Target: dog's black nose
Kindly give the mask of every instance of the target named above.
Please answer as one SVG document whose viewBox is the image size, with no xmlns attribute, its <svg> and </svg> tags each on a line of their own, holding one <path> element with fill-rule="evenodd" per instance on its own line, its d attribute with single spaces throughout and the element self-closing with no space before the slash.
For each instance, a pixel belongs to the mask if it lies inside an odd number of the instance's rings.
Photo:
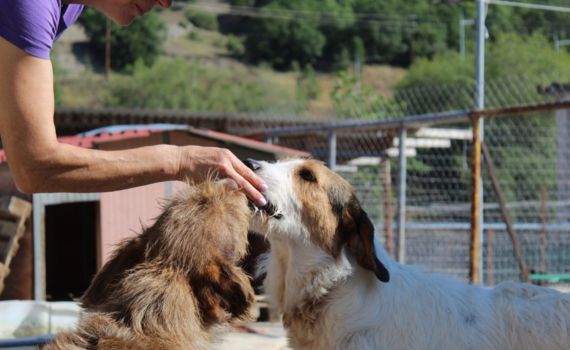
<svg viewBox="0 0 570 350">
<path fill-rule="evenodd" d="M 259 170 L 257 169 L 261 168 L 261 164 L 257 161 L 250 158 L 246 159 L 241 161 L 249 168 L 254 171 Z"/>
</svg>

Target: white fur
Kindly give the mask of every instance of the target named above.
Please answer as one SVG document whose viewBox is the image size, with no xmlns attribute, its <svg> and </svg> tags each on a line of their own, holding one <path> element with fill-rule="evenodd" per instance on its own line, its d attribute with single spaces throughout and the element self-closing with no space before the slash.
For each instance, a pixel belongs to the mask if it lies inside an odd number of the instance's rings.
<svg viewBox="0 0 570 350">
<path fill-rule="evenodd" d="M 307 297 L 322 300 L 325 304 L 319 317 L 301 333 L 289 334 L 291 346 L 295 349 L 350 350 L 382 349 L 393 350 L 465 349 L 476 350 L 570 350 L 570 296 L 551 289 L 522 283 L 503 283 L 491 289 L 473 286 L 443 275 L 426 272 L 419 268 L 400 264 L 391 259 L 381 245 L 375 242 L 376 255 L 389 271 L 391 280 L 386 283 L 379 282 L 373 273 L 360 267 L 348 251 L 343 250 L 340 257 L 336 259 L 309 241 L 300 220 L 301 204 L 292 191 L 292 178 L 290 171 L 299 161 L 272 164 L 264 163 L 258 173 L 269 185 L 268 199 L 280 209 L 284 215 L 282 220 L 263 218 L 254 223 L 254 228 L 268 236 L 272 250 L 260 265 L 267 272 L 266 291 L 279 311 L 286 313 L 299 306 Z M 298 341 L 301 338 L 314 340 L 310 343 Z"/>
</svg>

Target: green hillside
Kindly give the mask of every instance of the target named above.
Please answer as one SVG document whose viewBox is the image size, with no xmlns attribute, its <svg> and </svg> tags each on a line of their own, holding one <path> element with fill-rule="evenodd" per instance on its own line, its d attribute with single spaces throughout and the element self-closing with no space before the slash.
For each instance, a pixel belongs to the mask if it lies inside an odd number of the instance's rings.
<svg viewBox="0 0 570 350">
<path fill-rule="evenodd" d="M 361 0 L 295 0 L 230 0 L 226 1 L 179 1 L 169 10 L 156 10 L 126 27 L 112 26 L 111 72 L 108 81 L 103 74 L 105 18 L 94 11 L 87 11 L 80 17 L 85 32 L 83 42 L 62 39 L 55 49 L 56 91 L 57 104 L 65 106 L 118 106 L 138 108 L 162 108 L 195 111 L 260 112 L 277 114 L 362 116 L 372 118 L 384 118 L 404 113 L 436 109 L 411 107 L 416 101 L 402 100 L 401 89 L 413 89 L 419 85 L 457 83 L 469 85 L 473 78 L 473 26 L 465 25 L 466 57 L 459 57 L 458 22 L 461 17 L 468 19 L 475 16 L 473 3 L 469 1 L 414 0 L 410 2 Z M 556 77 L 566 77 L 563 66 L 570 67 L 567 52 L 554 52 L 553 38 L 565 38 L 567 15 L 501 7 L 490 9 L 487 21 L 489 51 L 494 53 L 490 60 L 490 78 L 529 72 L 535 75 L 551 73 L 553 67 L 563 67 L 554 72 Z M 544 58 L 516 63 L 517 57 L 524 57 L 539 46 Z M 510 59 L 509 52 L 513 52 L 513 64 L 504 65 L 505 60 L 493 60 L 494 56 Z M 428 94 L 420 97 L 430 107 L 432 97 Z M 83 69 L 69 63 L 80 60 Z M 505 43 L 514 47 L 505 52 Z"/>
</svg>

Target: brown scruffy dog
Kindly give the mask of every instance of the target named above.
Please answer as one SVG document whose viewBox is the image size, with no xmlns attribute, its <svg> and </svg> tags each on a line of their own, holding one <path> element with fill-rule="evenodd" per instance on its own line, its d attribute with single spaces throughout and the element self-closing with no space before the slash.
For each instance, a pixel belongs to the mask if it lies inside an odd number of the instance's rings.
<svg viewBox="0 0 570 350">
<path fill-rule="evenodd" d="M 154 225 L 137 237 L 128 240 L 119 247 L 112 258 L 95 277 L 82 299 L 82 306 L 86 309 L 75 331 L 58 335 L 44 350 L 98 349 L 105 350 L 176 350 L 209 349 L 225 325 L 234 320 L 245 320 L 250 318 L 250 308 L 254 301 L 254 294 L 249 277 L 236 265 L 247 252 L 247 231 L 251 214 L 246 197 L 227 181 L 209 182 L 191 187 L 186 196 L 173 200 L 165 209 Z"/>
</svg>

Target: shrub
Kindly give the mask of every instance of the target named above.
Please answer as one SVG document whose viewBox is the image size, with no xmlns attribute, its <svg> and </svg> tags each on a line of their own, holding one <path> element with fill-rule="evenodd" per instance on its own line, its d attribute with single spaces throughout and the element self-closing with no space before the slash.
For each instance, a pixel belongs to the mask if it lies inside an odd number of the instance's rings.
<svg viewBox="0 0 570 350">
<path fill-rule="evenodd" d="M 189 22 L 193 24 L 195 27 L 207 30 L 218 30 L 218 23 L 216 17 L 207 11 L 191 8 L 184 13 Z"/>
<path fill-rule="evenodd" d="M 348 71 L 342 71 L 337 74 L 337 79 L 331 93 L 331 97 L 337 116 L 344 118 L 375 119 L 383 119 L 400 114 L 400 108 L 393 100 L 377 94 L 368 86 L 362 86 L 356 76 L 352 73 Z"/>
<path fill-rule="evenodd" d="M 200 33 L 196 30 L 191 30 L 188 35 L 188 38 L 191 40 L 196 41 L 200 41 L 201 39 Z"/>
<path fill-rule="evenodd" d="M 308 107 L 311 101 L 318 98 L 321 93 L 321 89 L 314 70 L 312 66 L 307 66 L 299 72 L 296 83 L 296 88 L 297 110 L 298 113 L 305 111 Z"/>
<path fill-rule="evenodd" d="M 241 57 L 244 53 L 245 49 L 242 40 L 238 37 L 233 35 L 229 35 L 226 40 L 226 48 L 232 56 L 237 57 Z"/>
</svg>

